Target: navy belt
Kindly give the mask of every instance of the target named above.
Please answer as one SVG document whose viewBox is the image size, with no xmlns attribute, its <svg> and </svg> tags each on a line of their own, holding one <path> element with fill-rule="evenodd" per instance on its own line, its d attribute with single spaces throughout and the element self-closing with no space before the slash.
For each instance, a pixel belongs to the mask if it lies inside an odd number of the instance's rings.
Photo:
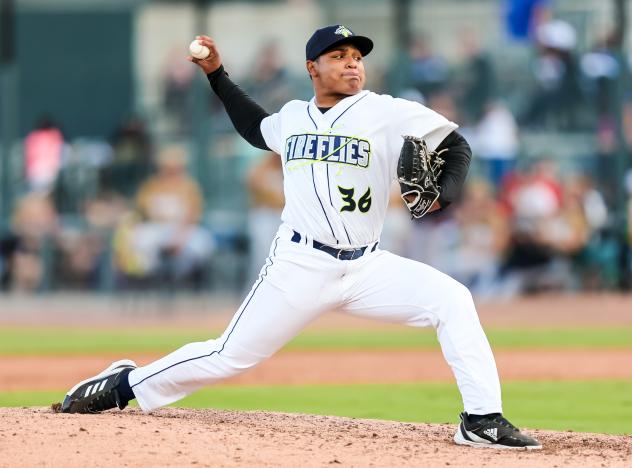
<svg viewBox="0 0 632 468">
<path fill-rule="evenodd" d="M 312 247 L 327 253 L 337 259 L 342 260 L 353 260 L 361 257 L 367 250 L 369 246 L 353 249 L 339 249 L 323 244 L 316 240 L 312 240 Z M 293 234 L 291 241 L 296 243 L 300 243 L 302 238 L 301 234 L 293 230 Z M 375 251 L 378 245 L 376 241 L 370 250 L 371 252 Z"/>
</svg>

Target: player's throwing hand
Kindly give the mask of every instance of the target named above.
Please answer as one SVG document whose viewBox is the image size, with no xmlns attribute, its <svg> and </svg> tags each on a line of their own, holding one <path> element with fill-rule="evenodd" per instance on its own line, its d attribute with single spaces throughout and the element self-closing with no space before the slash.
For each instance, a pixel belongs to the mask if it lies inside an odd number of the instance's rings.
<svg viewBox="0 0 632 468">
<path fill-rule="evenodd" d="M 210 53 L 205 59 L 197 59 L 190 55 L 185 59 L 198 65 L 207 75 L 217 70 L 222 65 L 221 57 L 214 40 L 208 36 L 196 36 L 197 41 L 202 45 L 205 46 L 209 49 Z"/>
</svg>

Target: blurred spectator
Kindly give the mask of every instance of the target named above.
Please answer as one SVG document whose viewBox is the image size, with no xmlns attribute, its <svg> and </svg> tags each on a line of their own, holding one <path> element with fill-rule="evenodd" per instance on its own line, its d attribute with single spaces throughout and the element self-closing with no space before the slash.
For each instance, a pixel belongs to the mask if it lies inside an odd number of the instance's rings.
<svg viewBox="0 0 632 468">
<path fill-rule="evenodd" d="M 426 105 L 426 101 L 425 96 L 415 88 L 405 88 L 399 95 L 400 98 L 409 100 L 417 102 L 423 105 Z"/>
<path fill-rule="evenodd" d="M 606 35 L 598 41 L 593 50 L 583 55 L 581 59 L 581 68 L 586 79 L 588 93 L 597 136 L 597 152 L 591 168 L 597 178 L 599 189 L 604 195 L 609 206 L 614 207 L 617 203 L 617 187 L 611 182 L 618 178 L 616 161 L 618 150 L 618 125 L 617 116 L 620 104 L 616 99 L 617 93 L 616 88 L 621 72 L 615 53 L 617 45 L 620 41 L 620 36 L 614 32 Z M 625 127 L 625 108 L 626 104 L 624 104 L 623 126 Z"/>
<path fill-rule="evenodd" d="M 152 142 L 144 122 L 138 117 L 132 116 L 123 121 L 113 136 L 111 141 L 113 151 L 112 160 L 106 165 L 102 167 L 100 177 L 100 187 L 102 192 L 114 192 L 129 198 L 136 193 L 141 182 L 151 173 L 153 168 L 151 156 L 152 152 Z"/>
<path fill-rule="evenodd" d="M 485 299 L 494 294 L 500 268 L 510 237 L 509 221 L 506 212 L 496 200 L 492 188 L 486 181 L 475 179 L 467 182 L 463 197 L 451 210 L 426 217 L 422 223 L 414 223 L 414 233 L 411 240 L 411 252 L 415 259 L 422 261 L 453 277 L 467 286 L 478 299 Z"/>
<path fill-rule="evenodd" d="M 480 180 L 474 180 L 467 183 L 465 193 L 455 210 L 455 218 L 458 226 L 459 240 L 454 253 L 454 263 L 448 274 L 468 286 L 474 295 L 480 298 L 489 297 L 498 274 L 500 264 L 509 242 L 509 221 L 506 213 L 494 197 L 494 190 L 487 182 Z"/>
<path fill-rule="evenodd" d="M 257 277 L 269 253 L 271 242 L 281 223 L 280 216 L 285 203 L 283 188 L 283 177 L 281 159 L 277 153 L 265 153 L 249 171 L 247 175 L 247 184 L 250 195 L 250 208 L 248 220 L 249 252 L 249 277 L 246 283 L 249 287 Z"/>
<path fill-rule="evenodd" d="M 35 127 L 26 137 L 24 143 L 25 171 L 26 180 L 30 190 L 48 193 L 53 187 L 57 178 L 62 162 L 62 153 L 64 149 L 64 138 L 62 132 L 48 116 L 41 118 Z"/>
<path fill-rule="evenodd" d="M 186 153 L 180 147 L 170 146 L 161 151 L 158 157 L 158 171 L 142 184 L 136 198 L 136 204 L 141 218 L 128 214 L 115 235 L 115 255 L 119 269 L 124 276 L 150 282 L 164 281 L 166 286 L 171 286 L 175 283 L 201 288 L 206 267 L 214 247 L 214 243 L 209 231 L 200 225 L 203 208 L 203 200 L 199 186 L 186 171 Z M 133 256 L 127 259 L 128 254 Z"/>
<path fill-rule="evenodd" d="M 405 87 L 412 87 L 418 90 L 427 100 L 434 94 L 445 90 L 448 83 L 449 75 L 449 68 L 447 62 L 433 52 L 428 38 L 424 34 L 414 38 L 411 42 L 409 50 L 410 62 L 408 76 L 408 85 Z"/>
<path fill-rule="evenodd" d="M 425 217 L 421 223 L 414 223 L 409 248 L 410 257 L 421 261 L 453 277 L 467 286 L 477 298 L 484 299 L 494 293 L 499 269 L 509 238 L 509 224 L 506 212 L 496 200 L 491 186 L 483 180 L 475 179 L 467 182 L 463 196 L 457 204 L 450 210 Z"/>
<path fill-rule="evenodd" d="M 608 222 L 608 212 L 606 204 L 602 194 L 595 188 L 593 180 L 587 175 L 583 174 L 579 174 L 568 177 L 564 184 L 566 197 L 574 203 L 576 203 L 581 210 L 588 226 L 591 232 L 596 232 L 606 227 Z"/>
<path fill-rule="evenodd" d="M 551 159 L 545 157 L 533 162 L 525 173 L 515 171 L 504 179 L 498 198 L 513 218 L 517 219 L 519 224 L 521 218 L 529 219 L 533 217 L 549 215 L 559 209 L 562 199 L 563 189 L 557 174 L 557 164 Z"/>
<path fill-rule="evenodd" d="M 524 123 L 531 126 L 546 126 L 564 130 L 577 129 L 580 123 L 579 114 L 583 100 L 580 85 L 580 77 L 579 68 L 574 52 L 577 39 L 575 30 L 570 24 L 560 20 L 552 20 L 537 26 L 535 37 L 537 55 L 533 65 L 533 72 L 536 84 L 536 88 L 529 100 L 527 109 L 524 118 Z"/>
<path fill-rule="evenodd" d="M 567 178 L 564 185 L 566 202 L 567 206 L 576 206 L 577 216 L 581 216 L 584 220 L 586 228 L 586 241 L 584 246 L 575 257 L 575 267 L 583 289 L 594 289 L 615 286 L 619 276 L 617 260 L 619 249 L 613 237 L 610 233 L 607 207 L 603 196 L 594 186 L 594 182 L 586 175 L 575 175 Z"/>
<path fill-rule="evenodd" d="M 56 286 L 60 286 L 64 288 L 97 290 L 109 288 L 111 253 L 109 247 L 111 240 L 112 234 L 124 215 L 128 211 L 127 201 L 119 195 L 114 193 L 100 195 L 84 202 L 81 214 L 81 218 L 73 223 L 63 223 L 58 238 L 58 248 L 55 273 Z"/>
<path fill-rule="evenodd" d="M 456 122 L 460 121 L 460 116 L 458 113 L 458 109 L 453 96 L 449 92 L 438 92 L 428 96 L 427 102 L 426 106 L 431 109 L 442 114 L 448 119 Z"/>
<path fill-rule="evenodd" d="M 511 244 L 501 271 L 502 277 L 500 284 L 496 291 L 500 296 L 509 297 L 519 294 L 549 289 L 568 289 L 574 287 L 574 278 L 571 271 L 571 259 L 586 246 L 589 236 L 589 227 L 584 212 L 584 207 L 560 184 L 555 171 L 556 166 L 550 161 L 542 160 L 534 164 L 524 176 L 514 178 L 511 182 L 511 186 L 505 196 L 513 215 Z"/>
<path fill-rule="evenodd" d="M 290 76 L 283 59 L 278 43 L 273 40 L 263 44 L 260 49 L 256 54 L 254 61 L 254 65 L 251 76 L 244 81 L 243 88 L 268 112 L 276 112 L 287 102 L 293 98 L 294 92 L 290 80 Z"/>
<path fill-rule="evenodd" d="M 101 256 L 104 251 L 104 241 L 95 231 L 74 226 L 65 228 L 59 238 L 59 249 L 57 258 L 55 262 L 55 271 L 54 275 L 56 287 L 66 289 L 89 290 L 97 290 L 99 286 L 99 267 L 101 263 Z"/>
<path fill-rule="evenodd" d="M 120 286 L 127 289 L 134 289 L 144 286 L 150 286 L 152 269 L 157 268 L 150 263 L 153 259 L 144 254 L 138 246 L 139 241 L 136 233 L 143 221 L 137 212 L 131 210 L 124 213 L 114 233 L 112 240 L 113 258 L 113 262 L 116 269 L 121 278 L 121 282 Z"/>
<path fill-rule="evenodd" d="M 585 247 L 590 237 L 592 229 L 586 208 L 590 202 L 584 199 L 585 194 L 580 184 L 576 186 L 574 179 L 565 182 L 562 203 L 559 211 L 549 218 L 542 220 L 537 233 L 542 244 L 550 248 L 554 253 L 561 254 L 567 258 L 572 258 Z M 580 188 L 579 193 L 576 188 Z"/>
<path fill-rule="evenodd" d="M 498 101 L 489 103 L 482 118 L 473 129 L 474 134 L 471 140 L 473 152 L 476 156 L 475 163 L 483 166 L 480 173 L 495 187 L 499 187 L 504 177 L 514 169 L 519 150 L 519 142 L 518 127 L 510 110 L 502 103 Z"/>
<path fill-rule="evenodd" d="M 454 263 L 453 256 L 459 237 L 458 225 L 453 215 L 453 210 L 441 211 L 431 213 L 418 222 L 412 222 L 412 229 L 406 251 L 409 258 L 425 263 L 443 272 L 449 271 Z"/>
<path fill-rule="evenodd" d="M 181 48 L 173 49 L 169 55 L 165 72 L 164 73 L 164 105 L 172 126 L 176 134 L 185 134 L 189 133 L 191 124 L 190 119 L 191 113 L 190 98 L 195 69 L 191 67 L 190 63 L 183 59 L 184 53 Z"/>
<path fill-rule="evenodd" d="M 77 215 L 81 212 L 85 200 L 95 196 L 99 191 L 99 176 L 102 167 L 112 160 L 112 149 L 109 143 L 102 140 L 78 138 L 73 141 L 69 151 L 65 155 L 52 195 L 56 207 L 60 214 L 66 215 L 70 214 Z"/>
<path fill-rule="evenodd" d="M 455 84 L 463 125 L 475 125 L 483 116 L 492 100 L 496 83 L 491 59 L 481 47 L 475 32 L 470 28 L 461 33 L 462 60 L 463 64 L 455 79 L 459 82 Z"/>
<path fill-rule="evenodd" d="M 11 233 L 1 240 L 2 250 L 2 276 L 4 287 L 11 290 L 28 292 L 35 291 L 44 286 L 48 264 L 46 264 L 47 257 L 46 252 L 51 250 L 51 243 L 58 231 L 58 219 L 53 205 L 48 196 L 37 193 L 30 193 L 18 200 L 13 215 L 11 225 Z"/>
<path fill-rule="evenodd" d="M 591 51 L 583 55 L 580 60 L 581 70 L 583 74 L 588 80 L 589 86 L 589 90 L 593 99 L 594 109 L 595 114 L 600 120 L 605 118 L 610 119 L 614 117 L 615 106 L 614 96 L 616 85 L 616 81 L 621 71 L 619 64 L 615 55 L 616 48 L 620 41 L 620 36 L 615 33 L 607 34 L 597 42 Z"/>
</svg>

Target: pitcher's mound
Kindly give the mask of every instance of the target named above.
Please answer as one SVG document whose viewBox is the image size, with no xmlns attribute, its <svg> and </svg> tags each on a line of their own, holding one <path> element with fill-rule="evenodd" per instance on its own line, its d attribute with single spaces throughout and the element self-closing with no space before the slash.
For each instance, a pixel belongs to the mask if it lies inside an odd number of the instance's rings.
<svg viewBox="0 0 632 468">
<path fill-rule="evenodd" d="M 468 448 L 454 445 L 452 439 L 456 426 L 452 424 L 418 424 L 297 414 L 180 409 L 162 409 L 148 416 L 138 410 L 112 411 L 97 415 L 79 415 L 55 414 L 51 408 L 0 408 L 0 466 L 100 467 L 125 466 L 188 466 L 195 467 L 266 466 L 285 467 L 340 466 L 357 467 L 481 466 L 537 467 L 548 466 L 628 467 L 632 456 L 632 437 L 581 433 L 528 430 L 545 445 L 542 451 L 512 451 Z"/>
</svg>

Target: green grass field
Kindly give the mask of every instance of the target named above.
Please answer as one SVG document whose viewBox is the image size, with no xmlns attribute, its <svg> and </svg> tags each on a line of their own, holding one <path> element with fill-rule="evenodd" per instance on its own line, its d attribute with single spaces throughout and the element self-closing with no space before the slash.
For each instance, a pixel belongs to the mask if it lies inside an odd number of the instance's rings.
<svg viewBox="0 0 632 468">
<path fill-rule="evenodd" d="M 359 385 L 261 386 L 218 386 L 203 390 L 177 403 L 177 407 L 209 408 L 243 410 L 261 410 L 308 413 L 415 422 L 456 423 L 461 402 L 456 385 L 447 383 L 423 383 L 419 384 Z M 516 424 L 525 427 L 556 430 L 621 434 L 632 434 L 632 381 L 592 381 L 588 382 L 507 382 L 503 384 L 505 414 Z M 45 392 L 0 392 L 0 406 L 46 406 L 62 399 L 64 391 Z"/>
<path fill-rule="evenodd" d="M 152 329 L 127 329 L 117 330 L 50 328 L 0 328 L 0 355 L 87 354 L 129 352 L 168 352 L 190 342 L 207 340 L 220 335 L 220 331 Z M 632 348 L 632 327 L 613 327 L 611 328 L 501 329 L 491 328 L 487 330 L 488 337 L 494 349 L 557 348 Z M 306 350 L 395 349 L 438 348 L 435 332 L 429 329 L 402 328 L 395 329 L 371 330 L 307 331 L 288 344 L 285 349 Z"/>
<path fill-rule="evenodd" d="M 419 422 L 456 422 L 461 404 L 456 383 L 419 383 L 408 384 L 277 386 L 218 386 L 203 390 L 176 404 L 185 407 L 296 412 Z M 534 428 L 624 434 L 632 434 L 632 381 L 605 380 L 584 382 L 503 382 L 505 413 L 518 425 Z M 121 330 L 33 328 L 2 328 L 0 332 L 0 355 L 109 354 L 140 352 L 168 352 L 188 342 L 205 340 L 219 333 L 176 329 L 125 329 Z M 612 327 L 608 328 L 511 329 L 487 329 L 488 335 L 494 349 L 576 348 L 581 349 L 612 348 L 632 348 L 632 327 Z M 426 329 L 392 328 L 384 330 L 307 331 L 289 343 L 285 349 L 305 350 L 402 349 L 419 349 L 438 348 L 434 331 Z M 45 406 L 62 398 L 64 393 L 63 389 L 47 392 L 0 392 L 0 406 Z"/>
</svg>

